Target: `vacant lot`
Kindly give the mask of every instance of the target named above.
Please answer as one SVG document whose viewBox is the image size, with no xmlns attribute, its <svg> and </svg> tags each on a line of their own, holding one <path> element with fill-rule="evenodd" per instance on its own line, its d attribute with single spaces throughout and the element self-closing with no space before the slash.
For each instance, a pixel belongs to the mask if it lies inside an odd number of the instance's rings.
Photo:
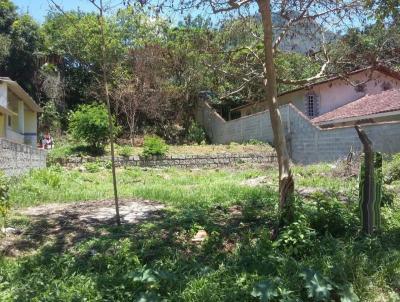
<svg viewBox="0 0 400 302">
<path fill-rule="evenodd" d="M 269 241 L 270 230 L 275 223 L 277 203 L 276 169 L 245 166 L 220 170 L 138 169 L 118 169 L 119 192 L 122 198 L 121 206 L 124 222 L 120 229 L 113 224 L 112 189 L 110 171 L 102 167 L 83 172 L 56 167 L 34 172 L 13 182 L 11 189 L 11 198 L 14 206 L 9 225 L 21 232 L 2 238 L 0 262 L 0 301 L 261 301 L 398 301 L 400 291 L 400 205 L 398 197 L 399 181 L 393 181 L 389 187 L 394 193 L 394 203 L 383 208 L 383 231 L 377 237 L 367 238 L 359 234 L 356 169 L 347 169 L 342 165 L 317 165 L 306 167 L 294 167 L 298 187 L 296 223 L 283 230 L 277 241 Z"/>
</svg>

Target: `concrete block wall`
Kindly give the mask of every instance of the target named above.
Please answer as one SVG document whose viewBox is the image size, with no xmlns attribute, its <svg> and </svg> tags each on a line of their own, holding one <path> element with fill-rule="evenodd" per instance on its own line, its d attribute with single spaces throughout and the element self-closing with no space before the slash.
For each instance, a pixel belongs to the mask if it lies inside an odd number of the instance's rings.
<svg viewBox="0 0 400 302">
<path fill-rule="evenodd" d="M 356 152 L 361 150 L 361 144 L 354 127 L 347 127 L 327 129 L 322 129 L 312 124 L 308 118 L 295 107 L 292 105 L 285 105 L 280 107 L 280 111 L 286 134 L 290 154 L 293 161 L 299 163 L 307 164 L 319 162 L 332 162 L 342 158 L 346 157 L 351 150 Z M 202 118 L 198 120 L 205 128 L 213 143 L 223 144 L 231 142 L 245 142 L 251 139 L 255 139 L 269 143 L 273 143 L 273 134 L 268 111 L 261 112 L 230 121 L 223 120 L 207 103 L 203 103 L 198 107 L 198 112 L 201 111 Z M 391 154 L 400 152 L 400 122 L 388 122 L 386 123 L 362 125 L 369 136 L 373 143 L 375 150 L 385 153 Z"/>
<path fill-rule="evenodd" d="M 32 169 L 37 168 L 42 168 L 46 167 L 46 162 L 47 152 L 24 144 L 15 143 L 4 139 L 0 139 L 0 171 L 4 172 L 8 176 L 16 176 L 27 172 Z"/>
</svg>

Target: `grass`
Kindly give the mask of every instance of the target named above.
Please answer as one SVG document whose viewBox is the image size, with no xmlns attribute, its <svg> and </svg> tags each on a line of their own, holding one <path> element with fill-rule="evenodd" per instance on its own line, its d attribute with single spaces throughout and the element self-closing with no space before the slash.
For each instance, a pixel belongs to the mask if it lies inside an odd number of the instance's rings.
<svg viewBox="0 0 400 302">
<path fill-rule="evenodd" d="M 252 142 L 247 144 L 240 144 L 232 143 L 228 145 L 169 145 L 168 148 L 167 155 L 199 155 L 208 154 L 231 153 L 273 152 L 273 150 L 269 145 L 256 142 Z M 88 146 L 82 145 L 77 145 L 62 139 L 60 142 L 56 143 L 55 148 L 49 152 L 49 158 L 53 160 L 70 156 L 90 156 L 92 151 Z M 116 145 L 116 154 L 122 156 L 139 155 L 143 155 L 143 147 L 139 147 L 137 146 L 133 147 L 129 145 Z M 110 155 L 110 146 L 106 145 L 104 152 L 104 155 Z"/>
<path fill-rule="evenodd" d="M 98 228 L 94 236 L 77 242 L 65 252 L 51 241 L 46 242 L 34 253 L 15 258 L 0 257 L 0 301 L 7 301 L 260 301 L 261 296 L 266 301 L 352 301 L 400 301 L 400 203 L 398 195 L 392 207 L 383 208 L 383 231 L 375 237 L 365 237 L 358 233 L 359 225 L 356 203 L 345 204 L 337 200 L 345 194 L 353 201 L 357 183 L 355 178 L 336 177 L 330 165 L 295 167 L 294 172 L 298 186 L 322 188 L 330 193 L 307 199 L 299 196 L 296 200 L 297 214 L 296 223 L 283 230 L 278 240 L 273 242 L 269 240 L 269 232 L 276 216 L 277 196 L 275 183 L 278 174 L 272 169 L 265 171 L 255 168 L 214 170 L 146 169 L 119 169 L 118 176 L 121 196 L 156 200 L 169 206 L 163 216 L 139 225 L 126 225 L 119 229 L 105 225 Z M 15 208 L 51 202 L 65 202 L 108 198 L 112 196 L 110 171 L 104 168 L 92 173 L 54 167 L 34 172 L 12 183 L 10 196 Z M 199 229 L 205 229 L 210 237 L 201 245 L 193 244 L 190 240 Z M 267 184 L 259 187 L 243 186 L 244 180 L 266 175 Z M 14 217 L 20 225 L 29 226 L 31 222 L 22 217 Z M 239 217 L 232 214 L 232 206 L 241 208 Z"/>
</svg>

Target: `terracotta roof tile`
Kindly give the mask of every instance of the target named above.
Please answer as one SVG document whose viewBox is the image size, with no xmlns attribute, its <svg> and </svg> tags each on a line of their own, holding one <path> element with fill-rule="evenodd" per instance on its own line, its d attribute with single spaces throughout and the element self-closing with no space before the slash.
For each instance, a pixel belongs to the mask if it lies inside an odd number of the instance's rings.
<svg viewBox="0 0 400 302">
<path fill-rule="evenodd" d="M 313 119 L 311 121 L 315 124 L 349 118 L 365 116 L 382 113 L 400 110 L 400 90 L 398 89 L 392 90 L 384 91 L 380 93 L 371 95 L 367 95 L 359 99 Z"/>
</svg>

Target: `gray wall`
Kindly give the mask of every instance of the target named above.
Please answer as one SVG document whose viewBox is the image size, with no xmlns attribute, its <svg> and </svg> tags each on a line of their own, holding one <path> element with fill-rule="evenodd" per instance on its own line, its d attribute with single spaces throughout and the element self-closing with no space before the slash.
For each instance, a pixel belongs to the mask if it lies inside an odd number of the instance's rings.
<svg viewBox="0 0 400 302">
<path fill-rule="evenodd" d="M 331 162 L 347 156 L 350 150 L 357 151 L 361 151 L 361 144 L 354 127 L 346 127 L 330 129 L 322 129 L 312 124 L 307 117 L 291 104 L 280 107 L 292 161 L 305 164 L 320 162 Z M 207 103 L 201 102 L 197 111 L 197 119 L 205 128 L 209 136 L 213 143 L 223 144 L 231 142 L 244 142 L 254 138 L 265 142 L 273 143 L 273 135 L 268 110 L 234 120 L 230 121 L 224 121 Z M 369 136 L 373 143 L 375 150 L 390 154 L 400 152 L 400 122 L 386 122 L 388 123 L 372 124 L 362 126 Z"/>
<path fill-rule="evenodd" d="M 121 157 L 116 157 L 116 167 L 126 166 L 151 167 L 168 167 L 191 168 L 200 168 L 204 167 L 213 168 L 228 166 L 245 163 L 256 164 L 269 164 L 276 163 L 276 155 L 274 151 L 269 153 L 250 153 L 242 154 L 228 153 L 199 155 L 177 155 L 158 157 L 160 156 L 153 156 L 149 158 L 144 158 L 139 156 Z M 109 157 L 66 157 L 65 159 L 58 161 L 61 165 L 69 167 L 75 167 L 83 165 L 90 162 L 103 163 L 107 163 L 112 159 Z"/>
<path fill-rule="evenodd" d="M 46 167 L 46 158 L 47 152 L 43 150 L 37 149 L 30 146 L 11 142 L 4 139 L 0 139 L 0 171 L 2 171 L 8 176 L 16 176 L 25 173 L 34 168 L 41 168 Z"/>
</svg>

